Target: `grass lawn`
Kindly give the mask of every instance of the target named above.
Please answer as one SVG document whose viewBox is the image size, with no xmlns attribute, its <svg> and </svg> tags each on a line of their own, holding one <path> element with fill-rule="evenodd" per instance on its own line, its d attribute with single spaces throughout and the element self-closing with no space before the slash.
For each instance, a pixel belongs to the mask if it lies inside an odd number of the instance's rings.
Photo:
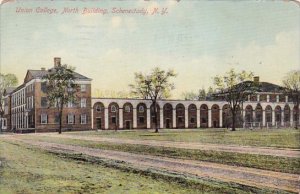
<svg viewBox="0 0 300 194">
<path fill-rule="evenodd" d="M 117 131 L 102 131 L 94 132 L 96 131 L 80 132 L 72 132 L 72 134 L 83 135 L 87 135 L 105 137 L 110 137 L 132 139 L 150 140 L 173 141 L 195 142 L 202 143 L 225 144 L 231 144 L 247 146 L 277 147 L 286 148 L 300 148 L 300 130 L 288 129 L 257 129 L 253 130 L 247 129 L 242 129 L 234 132 L 226 129 L 194 129 L 196 130 L 182 129 L 183 130 L 162 129 L 159 133 L 155 133 L 151 130 Z"/>
<path fill-rule="evenodd" d="M 116 144 L 104 142 L 98 142 L 82 140 L 68 139 L 51 137 L 31 136 L 24 136 L 21 138 L 27 139 L 66 144 L 76 145 L 108 150 L 112 150 L 128 152 L 140 154 L 145 154 L 168 157 L 189 159 L 203 161 L 213 162 L 231 165 L 249 167 L 282 172 L 300 174 L 300 158 L 289 158 L 270 156 L 260 155 L 256 155 L 237 153 L 233 153 L 213 151 L 196 150 L 175 148 L 159 147 L 150 146 L 142 145 L 120 144 Z"/>
<path fill-rule="evenodd" d="M 19 145 L 4 142 L 0 140 L 0 159 L 1 163 L 0 170 L 0 193 L 197 193 L 197 190 L 185 188 L 177 184 L 162 180 L 156 180 L 149 177 L 106 167 L 98 164 L 94 164 L 81 161 L 64 158 L 36 149 L 29 149 Z"/>
</svg>

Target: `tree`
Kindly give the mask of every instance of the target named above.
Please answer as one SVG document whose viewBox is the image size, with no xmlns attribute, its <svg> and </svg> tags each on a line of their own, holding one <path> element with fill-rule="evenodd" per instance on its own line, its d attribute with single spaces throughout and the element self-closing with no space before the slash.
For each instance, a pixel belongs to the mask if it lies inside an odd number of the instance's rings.
<svg viewBox="0 0 300 194">
<path fill-rule="evenodd" d="M 4 103 L 3 99 L 5 90 L 10 87 L 16 86 L 18 82 L 16 75 L 12 74 L 0 74 L 0 118 L 2 118 L 4 114 L 4 110 L 3 107 Z M 0 120 L 0 133 L 2 130 L 2 120 Z"/>
<path fill-rule="evenodd" d="M 253 77 L 253 73 L 244 71 L 239 72 L 235 72 L 235 71 L 236 70 L 232 69 L 230 71 L 225 73 L 225 75 L 221 76 L 216 76 L 212 79 L 214 79 L 214 84 L 216 87 L 217 91 L 213 96 L 222 98 L 228 102 L 232 120 L 232 131 L 235 131 L 238 111 L 240 111 L 241 110 L 243 106 L 243 102 L 247 99 L 248 95 L 254 94 L 253 93 L 257 90 L 257 86 L 258 86 L 256 82 L 250 81 Z"/>
<path fill-rule="evenodd" d="M 48 74 L 44 76 L 44 80 L 47 82 L 46 85 L 47 91 L 46 89 L 47 98 L 49 103 L 49 107 L 56 107 L 58 112 L 59 112 L 59 129 L 58 131 L 60 135 L 62 131 L 62 120 L 64 105 L 68 104 L 69 103 L 76 103 L 76 94 L 78 87 L 79 86 L 75 83 L 74 68 L 71 67 L 66 65 L 59 65 L 49 70 L 48 69 Z"/>
<path fill-rule="evenodd" d="M 187 92 L 183 92 L 182 95 L 181 95 L 184 100 L 198 100 L 198 101 L 202 100 L 206 100 L 206 92 L 204 88 L 201 89 L 200 90 L 199 88 L 198 93 L 192 92 L 194 91 Z"/>
<path fill-rule="evenodd" d="M 203 88 L 199 90 L 198 93 L 198 100 L 206 100 L 207 94 L 204 88 Z"/>
<path fill-rule="evenodd" d="M 156 134 L 158 131 L 159 123 L 158 125 L 157 110 L 157 101 L 158 99 L 167 98 L 170 96 L 170 91 L 175 88 L 174 87 L 174 83 L 170 83 L 170 78 L 177 76 L 173 70 L 169 70 L 167 71 L 163 70 L 158 67 L 156 67 L 148 74 L 144 74 L 140 72 L 134 74 L 135 84 L 133 84 L 129 85 L 132 90 L 132 93 L 135 95 L 145 99 L 150 99 L 152 102 L 154 118 L 155 118 L 155 130 Z"/>
<path fill-rule="evenodd" d="M 188 92 L 183 92 L 182 94 L 182 98 L 185 100 L 198 100 L 198 94 L 192 91 Z"/>
<path fill-rule="evenodd" d="M 285 90 L 285 93 L 291 98 L 294 105 L 296 109 L 296 120 L 295 129 L 298 129 L 299 110 L 300 94 L 300 70 L 296 70 L 298 71 L 292 71 L 286 75 L 286 76 L 283 81 L 283 85 Z M 292 115 L 293 117 L 293 114 Z"/>
</svg>

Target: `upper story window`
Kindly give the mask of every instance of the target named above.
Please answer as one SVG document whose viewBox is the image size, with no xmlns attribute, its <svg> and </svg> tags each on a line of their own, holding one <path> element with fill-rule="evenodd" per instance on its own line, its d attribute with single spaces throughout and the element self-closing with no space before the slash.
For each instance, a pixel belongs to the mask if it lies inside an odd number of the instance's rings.
<svg viewBox="0 0 300 194">
<path fill-rule="evenodd" d="M 85 108 L 86 106 L 86 98 L 81 98 L 81 108 Z"/>
<path fill-rule="evenodd" d="M 71 101 L 69 101 L 67 105 L 68 108 L 70 108 L 74 107 L 74 103 Z"/>
<path fill-rule="evenodd" d="M 80 87 L 81 92 L 86 92 L 86 87 L 88 87 L 84 84 L 81 84 Z"/>
<path fill-rule="evenodd" d="M 41 90 L 44 92 L 46 92 L 47 88 L 47 82 L 43 81 L 45 82 L 41 82 Z"/>
<path fill-rule="evenodd" d="M 143 113 L 144 111 L 144 107 L 143 106 L 139 106 L 139 112 Z"/>
<path fill-rule="evenodd" d="M 116 110 L 117 110 L 115 105 L 112 105 L 111 108 L 111 112 L 116 112 Z"/>
<path fill-rule="evenodd" d="M 41 107 L 45 108 L 46 106 L 47 108 L 47 97 L 41 97 Z"/>
<path fill-rule="evenodd" d="M 131 110 L 130 106 L 128 105 L 126 105 L 125 108 L 125 112 L 129 113 Z"/>
<path fill-rule="evenodd" d="M 46 114 L 41 114 L 41 124 L 47 124 L 48 122 L 48 115 Z"/>
</svg>

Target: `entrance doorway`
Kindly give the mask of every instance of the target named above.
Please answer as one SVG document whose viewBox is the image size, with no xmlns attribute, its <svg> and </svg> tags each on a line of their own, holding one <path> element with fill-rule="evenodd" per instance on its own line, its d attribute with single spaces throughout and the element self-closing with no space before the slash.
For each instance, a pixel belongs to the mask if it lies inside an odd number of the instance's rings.
<svg viewBox="0 0 300 194">
<path fill-rule="evenodd" d="M 218 127 L 218 122 L 217 121 L 213 121 L 213 127 L 216 128 Z"/>
<path fill-rule="evenodd" d="M 101 129 L 101 118 L 96 118 L 96 127 L 97 129 Z"/>
<path fill-rule="evenodd" d="M 131 122 L 129 121 L 125 121 L 125 129 L 131 129 Z"/>
<path fill-rule="evenodd" d="M 170 119 L 166 119 L 166 128 L 170 128 Z"/>
</svg>

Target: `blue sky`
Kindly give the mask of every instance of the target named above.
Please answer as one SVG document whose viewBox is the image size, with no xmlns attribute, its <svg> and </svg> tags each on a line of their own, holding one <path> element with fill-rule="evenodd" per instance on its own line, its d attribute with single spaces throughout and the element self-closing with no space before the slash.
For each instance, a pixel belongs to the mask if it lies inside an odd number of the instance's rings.
<svg viewBox="0 0 300 194">
<path fill-rule="evenodd" d="M 165 69 L 172 68 L 178 73 L 178 77 L 174 80 L 176 89 L 172 93 L 174 98 L 178 98 L 182 92 L 197 90 L 202 87 L 207 88 L 212 85 L 212 77 L 234 68 L 238 70 L 252 71 L 263 80 L 280 84 L 284 75 L 291 70 L 300 69 L 300 6 L 294 2 L 280 1 L 174 1 L 103 1 L 15 1 L 1 5 L 1 70 L 5 73 L 15 73 L 22 82 L 27 69 L 39 69 L 43 67 L 50 68 L 53 64 L 53 57 L 62 57 L 62 62 L 76 67 L 77 71 L 93 79 L 93 89 L 123 91 L 128 89 L 128 84 L 133 82 L 133 72 L 139 71 L 146 72 L 157 65 Z M 168 8 L 168 14 L 155 16 L 135 14 L 90 14 L 84 15 L 80 12 L 84 7 L 108 9 L 109 12 L 113 7 L 125 9 L 142 8 L 150 11 L 156 8 Z M 34 12 L 37 7 L 57 9 L 59 14 L 40 14 Z M 79 9 L 80 14 L 60 14 L 64 7 Z M 17 7 L 33 9 L 33 13 L 16 13 Z"/>
</svg>

